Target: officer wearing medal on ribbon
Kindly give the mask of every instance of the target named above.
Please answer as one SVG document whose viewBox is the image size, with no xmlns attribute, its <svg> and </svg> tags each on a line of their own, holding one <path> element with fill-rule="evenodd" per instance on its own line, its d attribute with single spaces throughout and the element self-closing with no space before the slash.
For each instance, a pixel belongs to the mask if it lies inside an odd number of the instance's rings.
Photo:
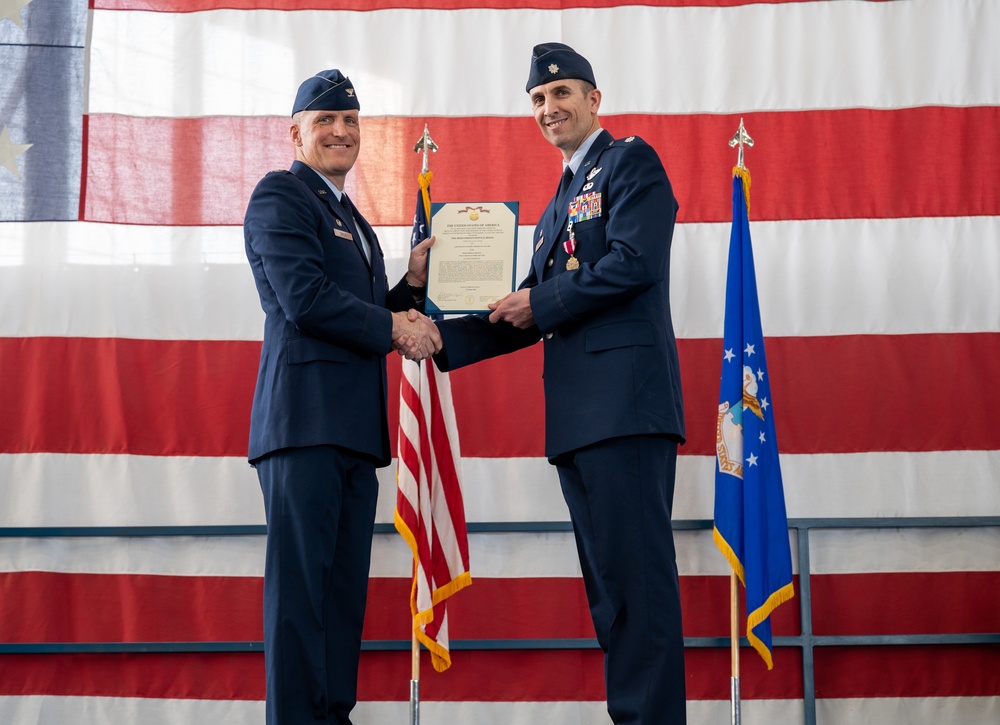
<svg viewBox="0 0 1000 725">
<path fill-rule="evenodd" d="M 250 199 L 244 221 L 245 248 L 265 315 L 259 373 L 251 411 L 249 460 L 256 469 L 263 494 L 267 527 L 264 582 L 264 636 L 267 725 L 348 724 L 357 696 L 357 679 L 378 487 L 375 469 L 390 462 L 385 355 L 395 348 L 412 359 L 424 359 L 441 347 L 434 325 L 416 311 L 426 279 L 427 250 L 433 238 L 413 248 L 404 278 L 390 290 L 377 234 L 343 192 L 347 176 L 358 156 L 361 140 L 358 97 L 350 80 L 334 68 L 303 81 L 294 100 L 290 133 L 296 159 L 288 171 L 271 172 L 259 182 Z"/>
<path fill-rule="evenodd" d="M 605 657 L 608 712 L 618 725 L 680 725 L 686 721 L 683 641 L 677 569 L 671 522 L 677 450 L 685 435 L 679 364 L 669 305 L 670 247 L 678 205 L 656 151 L 636 136 L 617 139 L 601 128 L 598 116 L 601 98 L 590 63 L 566 44 L 546 43 L 534 47 L 526 86 L 534 116 L 544 137 L 563 154 L 563 182 L 534 229 L 532 268 L 518 290 L 493 305 L 491 315 L 465 317 L 438 323 L 445 347 L 435 358 L 441 370 L 454 369 L 543 340 L 547 457 L 555 465 L 572 522 L 594 627 Z"/>
</svg>

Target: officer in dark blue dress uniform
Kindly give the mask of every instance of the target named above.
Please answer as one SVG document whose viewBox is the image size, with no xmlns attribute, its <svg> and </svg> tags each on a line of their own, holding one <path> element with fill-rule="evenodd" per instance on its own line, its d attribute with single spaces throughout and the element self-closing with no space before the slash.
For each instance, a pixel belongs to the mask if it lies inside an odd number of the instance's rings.
<svg viewBox="0 0 1000 725">
<path fill-rule="evenodd" d="M 601 98 L 590 63 L 566 44 L 548 43 L 534 47 L 526 89 L 542 135 L 563 153 L 564 179 L 534 231 L 532 268 L 518 290 L 492 306 L 490 316 L 470 316 L 438 323 L 445 347 L 435 358 L 442 369 L 454 369 L 543 340 L 547 457 L 556 466 L 571 518 L 596 635 L 604 652 L 608 711 L 618 725 L 680 725 L 686 722 L 684 660 L 677 568 L 671 522 L 677 448 L 685 436 L 680 371 L 669 305 L 670 247 L 678 205 L 657 153 L 639 137 L 616 139 L 599 125 L 598 114 Z"/>
<path fill-rule="evenodd" d="M 250 424 L 249 460 L 256 468 L 264 499 L 267 528 L 264 586 L 264 634 L 266 681 L 266 718 L 268 725 L 349 724 L 357 693 L 358 668 L 378 486 L 374 468 L 388 464 L 391 458 L 387 414 L 386 354 L 396 347 L 413 359 L 425 358 L 441 345 L 433 325 L 413 311 L 426 279 L 427 239 L 411 253 L 407 275 L 389 290 L 382 253 L 375 232 L 342 191 L 360 148 L 359 102 L 352 83 L 336 69 L 322 72 L 302 83 L 294 101 L 290 134 L 297 156 L 289 171 L 271 172 L 256 185 L 244 218 L 245 247 L 265 315 L 264 337 Z"/>
</svg>

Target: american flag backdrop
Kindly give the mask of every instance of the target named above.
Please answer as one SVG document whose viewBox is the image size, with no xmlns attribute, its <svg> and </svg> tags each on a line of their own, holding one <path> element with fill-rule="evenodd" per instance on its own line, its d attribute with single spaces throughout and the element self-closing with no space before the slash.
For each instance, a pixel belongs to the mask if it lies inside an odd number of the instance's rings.
<svg viewBox="0 0 1000 725">
<path fill-rule="evenodd" d="M 250 191 L 264 173 L 291 163 L 288 112 L 297 84 L 318 70 L 338 67 L 353 79 L 362 107 L 362 150 L 346 191 L 377 229 L 394 281 L 404 272 L 420 158 L 411 149 L 426 123 L 441 150 L 433 157 L 435 201 L 518 201 L 525 240 L 557 183 L 560 155 L 540 137 L 523 90 L 533 44 L 564 41 L 590 59 L 603 92 L 602 125 L 618 137 L 637 134 L 657 148 L 681 204 L 672 255 L 672 309 L 679 340 L 688 428 L 678 467 L 674 519 L 711 520 L 732 168 L 736 154 L 727 144 L 742 118 L 756 145 L 746 153 L 753 176 L 751 225 L 759 290 L 789 518 L 1000 516 L 1000 113 L 1000 4 L 992 0 L 801 1 L 655 0 L 643 5 L 607 0 L 198 0 L 0 0 L 0 528 L 262 525 L 262 494 L 244 457 L 263 318 L 243 249 L 241 222 Z M 257 651 L 62 652 L 57 643 L 255 642 L 261 639 L 263 536 L 3 536 L 0 547 L 0 722 L 24 725 L 67 723 L 263 723 L 263 656 Z M 420 696 L 424 723 L 608 725 L 599 649 L 457 649 L 460 641 L 593 637 L 570 532 L 475 533 L 468 540 L 474 584 L 449 602 L 452 667 L 442 674 L 427 669 Z M 813 633 L 831 635 L 1000 632 L 1000 529 L 985 527 L 815 531 L 811 534 Z M 567 521 L 554 470 L 544 459 L 540 345 L 451 374 L 468 522 Z M 1000 722 L 1000 644 L 820 647 L 814 652 L 819 723 L 971 724 Z M 754 656 L 743 657 L 743 715 L 746 722 L 803 722 L 801 651 L 779 641 L 800 631 L 796 599 L 773 614 L 774 671 Z M 686 636 L 728 637 L 728 566 L 705 529 L 676 533 Z M 410 641 L 411 553 L 401 537 L 390 532 L 375 539 L 365 639 Z M 364 725 L 406 721 L 410 652 L 373 648 L 363 654 L 357 722 Z M 687 650 L 689 722 L 725 722 L 729 711 L 729 651 L 725 647 Z M 393 522 L 395 466 L 380 471 L 379 523 Z M 399 360 L 390 356 L 390 392 L 399 389 Z M 398 402 L 392 393 L 389 428 L 396 429 Z M 519 279 L 531 252 L 522 244 Z"/>
</svg>

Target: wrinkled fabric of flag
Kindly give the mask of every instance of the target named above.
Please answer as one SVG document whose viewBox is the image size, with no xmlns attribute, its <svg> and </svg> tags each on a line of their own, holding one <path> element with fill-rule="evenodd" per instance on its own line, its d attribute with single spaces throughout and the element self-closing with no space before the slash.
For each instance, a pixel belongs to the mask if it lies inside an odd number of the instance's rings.
<svg viewBox="0 0 1000 725">
<path fill-rule="evenodd" d="M 777 606 L 793 596 L 791 557 L 770 383 L 764 347 L 744 181 L 750 181 L 737 174 L 733 178 L 733 217 L 728 262 L 722 366 L 716 440 L 717 458 L 715 504 L 715 541 L 743 583 L 746 591 L 747 637 L 769 668 L 773 667 L 770 615 Z"/>
<path fill-rule="evenodd" d="M 248 198 L 261 177 L 292 162 L 288 111 L 297 84 L 320 68 L 341 67 L 363 96 L 362 148 L 345 190 L 376 230 L 391 282 L 406 272 L 420 160 L 413 147 L 428 121 L 441 150 L 433 160 L 435 201 L 517 200 L 520 239 L 529 239 L 552 194 L 561 161 L 532 118 L 523 78 L 535 43 L 564 41 L 589 58 L 602 88 L 601 124 L 618 139 L 636 135 L 658 150 L 680 205 L 671 251 L 671 299 L 689 426 L 677 460 L 674 522 L 711 520 L 734 154 L 727 143 L 743 117 L 752 136 L 754 256 L 764 328 L 787 514 L 792 519 L 880 518 L 887 528 L 810 531 L 812 632 L 826 636 L 907 636 L 923 645 L 812 647 L 822 722 L 909 725 L 1000 722 L 1000 647 L 951 641 L 926 647 L 925 635 L 1000 633 L 1000 528 L 979 525 L 896 528 L 893 518 L 1000 517 L 1000 387 L 994 384 L 1000 346 L 1000 56 L 1000 2 L 989 0 L 885 2 L 694 0 L 471 4 L 421 0 L 0 0 L 0 530 L 0 648 L 27 648 L 35 654 L 0 654 L 0 724 L 80 722 L 240 725 L 264 722 L 264 688 L 261 626 L 263 535 L 133 535 L 202 526 L 264 531 L 260 484 L 246 460 L 250 408 L 259 365 L 263 314 L 246 262 L 242 225 Z M 607 723 L 602 651 L 596 647 L 576 549 L 568 519 L 555 468 L 544 457 L 543 344 L 450 373 L 475 584 L 448 602 L 454 666 L 420 688 L 425 718 L 436 723 Z M 367 724 L 402 721 L 409 681 L 413 553 L 393 527 L 397 468 L 381 468 L 356 720 Z M 687 636 L 728 638 L 730 567 L 704 529 L 674 532 Z M 774 677 L 757 654 L 743 658 L 742 679 L 756 722 L 802 724 L 801 647 L 780 645 L 802 631 L 794 601 L 772 612 Z M 687 647 L 690 722 L 725 722 L 730 690 L 719 679 L 717 647 Z M 389 429 L 396 434 L 401 357 L 387 356 Z M 518 280 L 530 269 L 532 245 L 521 244 Z M 628 52 L 607 40 L 609 27 L 628 34 Z M 76 526 L 123 535 L 62 536 Z M 175 643 L 180 651 L 139 651 L 146 642 Z"/>
<path fill-rule="evenodd" d="M 0 221 L 75 221 L 79 214 L 83 136 L 83 94 L 88 2 L 75 1 L 11 7 L 6 18 L 0 15 L 0 65 L 4 77 L 0 87 Z"/>
</svg>

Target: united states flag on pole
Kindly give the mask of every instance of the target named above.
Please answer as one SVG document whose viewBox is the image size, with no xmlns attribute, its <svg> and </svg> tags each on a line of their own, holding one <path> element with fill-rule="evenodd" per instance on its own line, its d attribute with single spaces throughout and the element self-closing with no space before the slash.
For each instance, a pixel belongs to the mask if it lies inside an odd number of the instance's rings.
<svg viewBox="0 0 1000 725">
<path fill-rule="evenodd" d="M 727 276 L 722 366 L 716 439 L 715 541 L 743 583 L 746 591 L 747 637 L 769 668 L 773 667 L 770 615 L 776 607 L 793 596 L 792 572 L 786 513 L 772 406 L 770 380 L 767 369 L 748 217 L 749 175 L 744 169 L 735 169 L 733 183 L 733 214 Z"/>
<path fill-rule="evenodd" d="M 420 362 L 404 360 L 402 364 L 397 449 L 398 464 L 395 526 L 413 551 L 414 571 L 410 600 L 414 631 L 418 639 L 431 653 L 433 666 L 440 672 L 451 666 L 446 599 L 471 583 L 465 514 L 458 472 L 460 450 L 449 376 L 439 371 L 431 359 Z M 420 175 L 411 246 L 426 238 L 429 227 L 431 172 L 425 172 Z"/>
</svg>

